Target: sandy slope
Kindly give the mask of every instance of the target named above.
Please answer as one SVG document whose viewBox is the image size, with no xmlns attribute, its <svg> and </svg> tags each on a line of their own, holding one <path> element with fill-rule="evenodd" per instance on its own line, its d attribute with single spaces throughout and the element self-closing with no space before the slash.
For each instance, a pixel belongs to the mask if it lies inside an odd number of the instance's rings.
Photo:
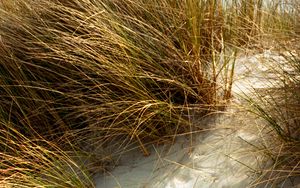
<svg viewBox="0 0 300 188">
<path fill-rule="evenodd" d="M 150 157 L 143 157 L 140 152 L 132 152 L 126 155 L 120 160 L 118 165 L 111 173 L 104 176 L 100 175 L 95 179 L 97 188 L 111 188 L 115 187 L 132 188 L 136 187 L 171 188 L 189 188 L 193 187 L 202 188 L 244 188 L 249 186 L 254 174 L 254 170 L 270 164 L 264 160 L 263 155 L 253 145 L 260 147 L 266 140 L 261 139 L 260 135 L 262 134 L 265 122 L 239 107 L 243 100 L 241 95 L 251 92 L 253 88 L 259 88 L 270 87 L 273 81 L 278 83 L 278 80 L 271 80 L 277 76 L 269 72 L 270 68 L 266 66 L 266 61 L 280 61 L 284 65 L 283 57 L 273 54 L 268 50 L 262 54 L 247 56 L 242 56 L 237 59 L 236 68 L 236 79 L 234 83 L 233 90 L 235 94 L 231 103 L 227 110 L 222 114 L 217 115 L 204 119 L 195 121 L 195 123 L 207 128 L 203 132 L 192 135 L 192 139 L 184 137 L 178 138 L 173 146 L 153 146 Z M 289 182 L 285 187 L 293 187 Z"/>
</svg>

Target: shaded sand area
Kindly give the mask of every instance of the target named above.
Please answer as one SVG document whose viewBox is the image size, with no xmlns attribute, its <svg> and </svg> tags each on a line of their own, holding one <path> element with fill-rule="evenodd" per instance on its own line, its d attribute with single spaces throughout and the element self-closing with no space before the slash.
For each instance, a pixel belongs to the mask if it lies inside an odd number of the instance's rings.
<svg viewBox="0 0 300 188">
<path fill-rule="evenodd" d="M 217 114 L 201 119 L 193 118 L 195 124 L 205 128 L 198 132 L 188 136 L 179 136 L 173 145 L 152 145 L 151 150 L 151 155 L 147 157 L 142 156 L 141 152 L 137 151 L 128 152 L 118 161 L 115 169 L 108 174 L 95 176 L 96 188 L 113 188 L 117 187 L 128 188 L 146 188 L 150 187 L 157 188 L 234 188 L 257 187 L 253 182 L 258 171 L 273 164 L 266 158 L 261 148 L 268 144 L 268 138 L 265 137 L 267 130 L 265 120 L 259 118 L 241 107 L 244 102 L 245 104 L 244 96 L 250 94 L 255 89 L 259 89 L 270 87 L 276 83 L 280 83 L 276 76 L 276 72 L 281 71 L 293 71 L 285 63 L 283 58 L 279 54 L 274 54 L 269 51 L 266 51 L 260 54 L 238 57 L 236 63 L 235 81 L 233 87 L 234 96 L 228 107 L 223 113 Z M 275 187 L 300 187 L 300 181 L 292 180 L 279 185 Z M 272 61 L 276 62 L 276 66 L 269 67 Z M 269 185 L 260 185 L 260 187 L 273 187 Z"/>
</svg>

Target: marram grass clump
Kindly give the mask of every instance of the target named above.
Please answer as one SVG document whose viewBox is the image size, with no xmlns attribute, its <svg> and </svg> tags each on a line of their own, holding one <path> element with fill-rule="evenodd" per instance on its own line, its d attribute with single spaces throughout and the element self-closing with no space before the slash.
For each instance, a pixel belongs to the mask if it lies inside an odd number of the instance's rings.
<svg viewBox="0 0 300 188">
<path fill-rule="evenodd" d="M 1 138 L 1 156 L 6 156 L 1 167 L 1 180 L 4 186 L 19 186 L 24 185 L 41 187 L 93 187 L 89 176 L 98 170 L 106 170 L 103 165 L 124 151 L 137 147 L 146 155 L 150 155 L 146 144 L 173 139 L 180 133 L 190 133 L 199 128 L 194 126 L 192 114 L 203 116 L 224 106 L 224 102 L 230 98 L 234 65 L 227 53 L 254 40 L 261 30 L 261 1 L 248 1 L 194 0 L 183 1 L 165 0 L 140 0 L 136 1 L 126 0 L 71 0 L 67 1 L 49 0 L 5 0 L 0 2 L 0 110 L 3 120 Z M 82 155 L 86 158 L 84 169 L 81 163 Z M 16 179 L 12 178 L 20 173 L 23 175 Z M 100 166 L 90 161 L 100 161 Z"/>
<path fill-rule="evenodd" d="M 221 98 L 216 97 L 218 88 L 225 89 L 216 84 L 217 68 L 212 65 L 211 60 L 220 49 L 222 32 L 221 27 L 212 23 L 216 19 L 213 11 L 211 16 L 192 9 L 198 6 L 208 13 L 208 3 L 200 6 L 193 1 L 187 3 L 179 4 L 169 1 L 148 2 L 116 1 L 71 1 L 63 2 L 49 1 L 13 1 L 15 6 L 3 6 L 1 13 L 1 78 L 1 91 L 3 98 L 1 105 L 3 111 L 10 111 L 10 119 L 22 130 L 26 132 L 25 123 L 43 136 L 53 140 L 64 137 L 79 137 L 81 141 L 89 139 L 94 143 L 111 146 L 112 142 L 122 141 L 125 147 L 129 142 L 137 141 L 145 153 L 147 152 L 143 145 L 143 139 L 156 140 L 184 131 L 191 131 L 190 123 L 187 117 L 190 110 L 197 110 L 201 114 L 206 114 L 218 104 Z"/>
<path fill-rule="evenodd" d="M 259 186 L 269 187 L 294 185 L 294 182 L 299 181 L 300 173 L 300 81 L 299 77 L 300 65 L 300 48 L 298 43 L 294 41 L 299 41 L 300 37 L 299 34 L 294 34 L 292 38 L 289 37 L 289 42 L 278 41 L 278 43 L 283 45 L 286 47 L 280 49 L 282 50 L 281 56 L 284 61 L 283 65 L 277 57 L 278 60 L 273 60 L 271 66 L 277 75 L 280 82 L 273 84 L 273 87 L 262 90 L 257 90 L 253 96 L 248 96 L 251 107 L 251 111 L 267 121 L 269 125 L 264 128 L 270 131 L 266 134 L 264 134 L 265 140 L 264 152 L 267 159 L 273 164 L 261 169 L 260 168 L 259 177 L 252 183 L 254 187 Z"/>
<path fill-rule="evenodd" d="M 1 153 L 0 154 L 0 187 L 10 188 L 13 187 L 27 188 L 36 187 L 79 187 L 77 188 L 95 187 L 91 179 L 91 174 L 82 161 L 78 159 L 78 155 L 71 150 L 69 151 L 64 151 L 59 147 L 41 138 L 32 139 L 23 135 L 15 129 L 13 129 L 11 125 L 1 121 L 0 144 Z"/>
<path fill-rule="evenodd" d="M 2 144 L 7 145 L 13 144 L 19 147 L 9 151 L 1 147 L 1 153 L 7 161 L 2 168 L 3 184 L 20 186 L 25 180 L 28 185 L 63 187 L 67 186 L 76 187 L 84 186 L 86 182 L 81 180 L 98 171 L 107 169 L 103 166 L 123 152 L 138 146 L 145 155 L 149 155 L 147 144 L 176 138 L 176 134 L 194 131 L 191 114 L 205 115 L 217 109 L 229 97 L 230 89 L 217 83 L 218 76 L 224 76 L 223 71 L 229 64 L 217 65 L 218 55 L 224 49 L 223 26 L 220 2 L 194 1 L 131 1 L 127 0 L 115 1 L 84 1 L 80 0 L 64 1 L 49 0 L 35 1 L 1 1 L 0 18 L 0 73 L 1 112 L 6 124 L 2 126 L 5 134 L 11 134 L 14 139 L 3 136 Z M 80 160 L 75 160 L 77 155 L 84 156 L 86 169 L 80 175 L 73 177 L 74 168 L 81 169 Z M 61 159 L 63 163 L 51 175 L 53 168 Z M 19 173 L 23 174 L 18 179 L 10 178 Z M 63 154 L 70 150 L 74 157 Z M 25 138 L 29 141 L 20 146 Z M 34 157 L 38 159 L 36 166 Z M 55 147 L 48 148 L 47 144 Z M 53 159 L 61 155 L 60 159 Z M 24 173 L 20 168 L 26 169 Z M 44 167 L 39 171 L 41 165 Z"/>
</svg>

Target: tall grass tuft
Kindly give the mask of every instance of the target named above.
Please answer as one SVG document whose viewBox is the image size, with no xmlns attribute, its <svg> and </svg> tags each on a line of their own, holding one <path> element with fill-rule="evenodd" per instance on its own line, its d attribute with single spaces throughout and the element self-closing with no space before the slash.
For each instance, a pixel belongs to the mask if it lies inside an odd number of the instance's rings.
<svg viewBox="0 0 300 188">
<path fill-rule="evenodd" d="M 81 153 L 89 153 L 86 157 L 92 157 L 104 164 L 106 160 L 106 153 L 113 158 L 126 150 L 137 146 L 145 155 L 149 155 L 147 144 L 176 138 L 177 133 L 190 132 L 197 128 L 192 124 L 193 114 L 202 117 L 224 106 L 224 102 L 230 98 L 234 65 L 230 62 L 231 52 L 246 45 L 262 31 L 262 1 L 183 0 L 137 0 L 62 0 L 5 0 L 0 2 L 0 110 L 4 120 L 1 147 L 1 155 L 6 156 L 1 167 L 2 177 L 1 182 L 20 186 L 25 181 L 28 186 L 41 185 L 48 186 L 81 186 L 89 184 L 84 170 L 74 179 L 68 172 L 74 172 L 81 168 L 64 152 L 72 150 L 74 155 Z M 22 173 L 22 178 L 13 180 L 14 175 Z M 67 176 L 60 175 L 65 168 Z M 59 169 L 54 166 L 57 159 Z M 82 177 L 83 181 L 76 181 Z M 104 168 L 100 165 L 99 170 Z"/>
<path fill-rule="evenodd" d="M 41 138 L 32 139 L 34 138 L 28 138 L 19 132 L 8 122 L 1 121 L 0 126 L 1 126 L 0 137 L 0 150 L 1 148 L 0 157 L 0 187 L 18 187 L 22 188 L 39 187 L 70 187 L 79 188 L 94 187 L 89 170 L 85 167 L 83 162 L 78 159 L 78 155 L 71 150 L 69 151 L 64 151 L 58 146 Z"/>
<path fill-rule="evenodd" d="M 81 141 L 110 145 L 118 140 L 123 142 L 122 147 L 133 141 L 137 141 L 146 155 L 143 139 L 158 140 L 168 135 L 174 135 L 178 132 L 191 131 L 190 121 L 186 118 L 190 110 L 197 110 L 202 115 L 206 114 L 220 102 L 216 92 L 221 87 L 216 84 L 217 69 L 211 61 L 221 49 L 222 25 L 218 20 L 221 15 L 216 1 L 211 2 L 201 1 L 188 1 L 184 4 L 173 1 L 120 1 L 45 1 L 13 1 L 15 7 L 1 9 L 1 62 L 2 82 L 1 87 L 3 99 L 1 105 L 4 111 L 11 111 L 11 120 L 23 130 L 26 129 L 25 123 L 44 136 L 54 140 L 58 137 L 82 137 Z"/>
<path fill-rule="evenodd" d="M 281 45 L 278 52 L 274 52 L 280 54 L 282 58 L 272 60 L 270 66 L 279 81 L 280 82 L 273 82 L 273 87 L 255 91 L 255 96 L 248 96 L 252 112 L 265 119 L 268 123 L 267 129 L 269 130 L 269 134 L 264 135 L 268 141 L 265 150 L 266 156 L 274 163 L 266 168 L 262 169 L 260 177 L 253 182 L 253 186 L 258 186 L 259 185 L 267 187 L 272 186 L 285 186 L 293 183 L 300 175 L 300 102 L 300 76 L 300 47 L 298 43 L 300 36 L 298 32 L 296 32 L 300 29 L 295 26 L 290 27 L 284 38 L 287 40 L 283 41 L 280 39 L 276 42 Z M 298 6 L 298 13 L 294 15 L 299 19 L 299 3 Z"/>
</svg>

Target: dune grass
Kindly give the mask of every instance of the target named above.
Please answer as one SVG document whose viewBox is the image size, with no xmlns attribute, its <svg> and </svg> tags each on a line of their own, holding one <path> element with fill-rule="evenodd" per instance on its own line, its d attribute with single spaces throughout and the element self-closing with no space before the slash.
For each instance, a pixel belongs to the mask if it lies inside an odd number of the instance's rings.
<svg viewBox="0 0 300 188">
<path fill-rule="evenodd" d="M 300 115 L 299 106 L 299 86 L 300 82 L 299 77 L 300 49 L 298 44 L 293 43 L 293 45 L 284 47 L 286 53 L 281 54 L 284 59 L 284 64 L 280 64 L 279 62 L 273 61 L 272 66 L 276 72 L 280 81 L 278 86 L 275 82 L 272 88 L 267 88 L 259 91 L 255 91 L 254 95 L 248 97 L 251 107 L 251 111 L 266 120 L 269 126 L 265 128 L 269 130 L 264 136 L 268 138 L 264 150 L 267 158 L 272 164 L 260 170 L 259 177 L 253 182 L 253 186 L 255 187 L 260 185 L 265 187 L 292 184 L 293 181 L 300 176 L 300 128 L 299 119 Z M 299 35 L 294 38 L 299 41 L 300 37 Z M 287 70 L 281 65 L 283 65 L 290 68 Z"/>
<path fill-rule="evenodd" d="M 48 141 L 37 137 L 35 139 L 26 137 L 16 130 L 11 128 L 13 126 L 5 124 L 5 122 L 1 122 L 0 143 L 1 152 L 0 159 L 0 172 L 1 174 L 0 187 L 18 187 L 22 188 L 29 187 L 77 187 L 79 188 L 94 187 L 89 171 L 78 158 L 79 155 L 72 150 L 68 151 L 63 151 L 59 147 Z"/>
<path fill-rule="evenodd" d="M 0 32 L 1 40 L 1 109 L 4 113 L 4 119 L 12 123 L 4 124 L 30 140 L 38 137 L 56 146 L 63 151 L 76 147 L 76 153 L 90 153 L 87 158 L 105 149 L 99 156 L 94 157 L 101 163 L 106 157 L 103 153 L 107 152 L 115 156 L 137 144 L 145 156 L 149 154 L 146 144 L 173 139 L 178 133 L 194 131 L 189 115 L 195 112 L 203 116 L 220 106 L 230 93 L 226 87 L 216 84 L 217 77 L 227 64 L 221 65 L 219 70 L 216 65 L 219 54 L 222 50 L 223 22 L 218 22 L 221 17 L 216 1 L 208 2 L 189 1 L 178 3 L 174 1 L 105 1 L 54 1 L 7 1 L 2 3 Z M 4 169 L 2 177 L 13 184 L 28 178 L 24 175 L 20 180 L 12 181 Z M 11 167 L 19 168 L 11 158 Z M 8 155 L 4 149 L 1 154 Z M 26 174 L 29 178 L 34 174 Z M 41 154 L 32 152 L 38 156 Z"/>
<path fill-rule="evenodd" d="M 230 97 L 234 65 L 231 60 L 230 51 L 247 46 L 255 42 L 257 37 L 262 36 L 270 18 L 262 15 L 269 15 L 271 8 L 263 10 L 262 1 L 230 1 L 223 3 L 219 0 L 189 0 L 185 1 L 163 0 L 112 0 L 71 0 L 67 1 L 49 0 L 8 0 L 0 2 L 0 107 L 2 115 L 1 134 L 1 181 L 3 185 L 31 187 L 93 187 L 90 176 L 97 171 L 106 170 L 105 164 L 110 162 L 116 156 L 127 150 L 138 147 L 144 155 L 149 155 L 147 144 L 175 139 L 177 134 L 192 132 L 198 128 L 192 125 L 193 115 L 204 116 L 222 108 Z M 278 15 L 273 23 L 283 24 L 282 15 Z M 273 27 L 268 29 L 283 31 L 283 28 Z M 81 164 L 82 155 L 86 159 L 86 163 Z"/>
<path fill-rule="evenodd" d="M 273 75 L 276 75 L 276 83 L 271 79 L 269 84 L 271 87 L 263 89 L 259 89 L 247 96 L 249 103 L 250 111 L 256 114 L 267 121 L 268 125 L 265 129 L 270 131 L 264 135 L 267 141 L 263 149 L 267 159 L 273 163 L 265 168 L 260 169 L 259 176 L 252 184 L 253 187 L 268 187 L 279 186 L 283 187 L 288 185 L 293 186 L 293 181 L 299 181 L 300 171 L 300 126 L 299 122 L 300 112 L 299 104 L 300 100 L 299 92 L 300 80 L 300 47 L 298 43 L 300 37 L 298 20 L 300 19 L 300 4 L 296 1 L 290 1 L 288 5 L 290 9 L 280 9 L 281 5 L 277 4 L 276 10 L 271 18 L 272 21 L 275 18 L 278 22 L 277 29 L 273 30 L 270 35 L 273 39 L 272 45 L 277 44 L 271 47 L 274 53 L 279 55 L 273 59 L 264 61 L 265 65 L 268 66 Z"/>
</svg>

